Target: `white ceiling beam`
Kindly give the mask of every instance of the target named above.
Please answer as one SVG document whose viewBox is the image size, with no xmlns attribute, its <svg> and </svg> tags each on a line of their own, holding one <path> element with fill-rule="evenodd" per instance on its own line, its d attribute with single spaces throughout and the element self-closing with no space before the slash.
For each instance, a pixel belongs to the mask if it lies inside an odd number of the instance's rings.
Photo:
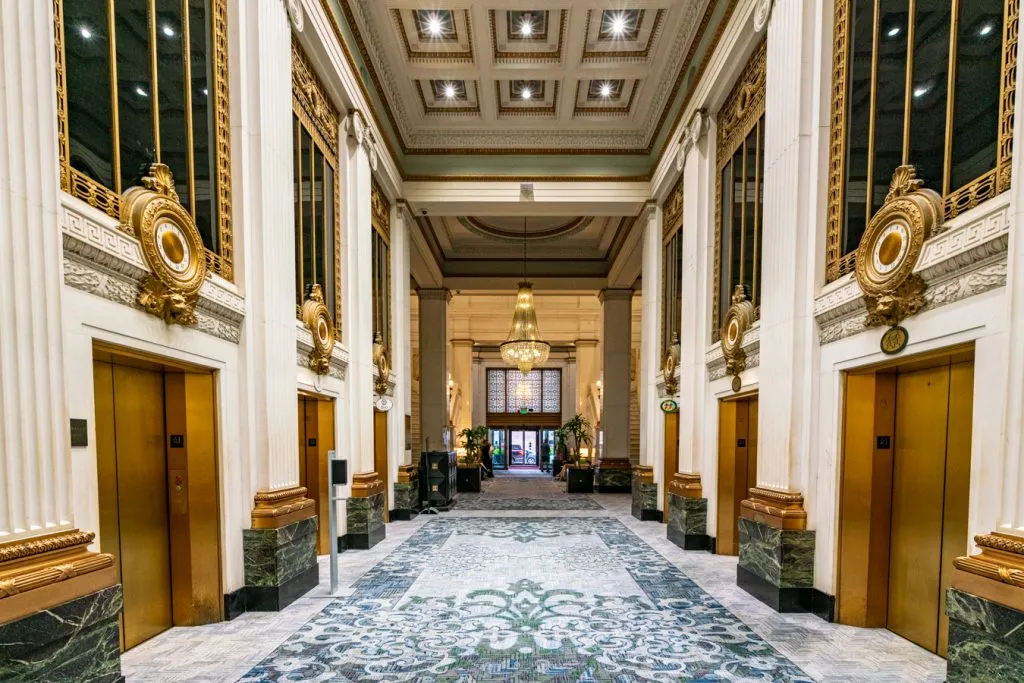
<svg viewBox="0 0 1024 683">
<path fill-rule="evenodd" d="M 403 185 L 404 197 L 416 213 L 426 210 L 430 216 L 450 216 L 465 215 L 488 216 L 522 215 L 535 216 L 634 216 L 639 213 L 649 196 L 649 183 L 645 181 L 633 182 L 612 181 L 604 182 L 533 182 L 533 201 L 523 201 L 519 182 L 502 181 L 486 182 L 450 180 L 446 181 L 408 181 Z"/>
</svg>

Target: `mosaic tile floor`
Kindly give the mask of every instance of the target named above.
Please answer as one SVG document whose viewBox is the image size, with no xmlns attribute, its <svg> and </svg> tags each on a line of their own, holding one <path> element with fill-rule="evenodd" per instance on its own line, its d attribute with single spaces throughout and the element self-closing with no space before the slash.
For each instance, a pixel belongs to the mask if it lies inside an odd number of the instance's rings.
<svg viewBox="0 0 1024 683">
<path fill-rule="evenodd" d="M 461 510 L 480 511 L 533 511 L 604 510 L 596 498 L 591 496 L 578 494 L 568 495 L 566 491 L 567 483 L 555 479 L 549 474 L 534 471 L 522 474 L 499 470 L 494 478 L 487 478 L 482 481 L 482 490 L 480 494 L 459 494 L 457 508 Z"/>
<path fill-rule="evenodd" d="M 943 682 L 946 662 L 887 631 L 838 626 L 805 614 L 779 615 L 735 586 L 736 558 L 681 551 L 665 539 L 665 526 L 631 518 L 629 495 L 594 495 L 604 510 L 520 511 L 455 511 L 387 525 L 387 539 L 369 551 L 349 551 L 340 556 L 341 598 L 327 596 L 327 558 L 321 558 L 321 586 L 279 613 L 248 613 L 229 623 L 172 629 L 124 654 L 122 667 L 129 683 L 269 681 L 623 681 L 710 681 Z"/>
</svg>

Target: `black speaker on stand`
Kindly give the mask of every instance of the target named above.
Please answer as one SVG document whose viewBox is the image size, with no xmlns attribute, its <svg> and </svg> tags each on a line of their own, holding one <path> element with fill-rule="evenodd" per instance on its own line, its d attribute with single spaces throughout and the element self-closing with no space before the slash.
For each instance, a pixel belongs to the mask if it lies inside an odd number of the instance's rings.
<svg viewBox="0 0 1024 683">
<path fill-rule="evenodd" d="M 420 486 L 420 496 L 423 506 L 422 514 L 430 514 L 449 509 L 456 504 L 457 492 L 456 480 L 457 476 L 457 460 L 455 451 L 427 451 L 421 453 L 419 478 Z"/>
</svg>

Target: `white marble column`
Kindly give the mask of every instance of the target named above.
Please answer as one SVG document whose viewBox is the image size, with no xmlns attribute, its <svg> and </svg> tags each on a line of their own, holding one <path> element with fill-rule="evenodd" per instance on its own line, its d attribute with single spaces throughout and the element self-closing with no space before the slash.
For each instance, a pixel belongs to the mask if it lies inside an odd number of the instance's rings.
<svg viewBox="0 0 1024 683">
<path fill-rule="evenodd" d="M 238 3 L 241 48 L 238 69 L 247 97 L 238 103 L 237 116 L 233 116 L 233 138 L 238 142 L 234 156 L 235 177 L 246 181 L 235 183 L 235 197 L 237 249 L 241 256 L 235 279 L 247 298 L 242 341 L 245 437 L 255 476 L 253 491 L 281 489 L 298 485 L 298 436 L 295 376 L 296 340 L 294 290 L 295 286 L 292 128 L 291 89 L 291 28 L 283 3 Z"/>
<path fill-rule="evenodd" d="M 576 384 L 575 409 L 570 418 L 576 413 L 583 414 L 596 429 L 601 418 L 600 404 L 592 397 L 597 384 L 601 379 L 601 359 L 599 353 L 599 342 L 595 340 L 587 340 L 579 339 L 575 341 L 576 357 Z"/>
<path fill-rule="evenodd" d="M 767 52 L 765 182 L 762 270 L 762 294 L 759 381 L 759 421 L 758 486 L 806 493 L 807 484 L 803 479 L 808 468 L 816 398 L 814 375 L 818 354 L 816 325 L 813 313 L 817 266 L 824 248 L 824 220 L 817 210 L 820 183 L 825 183 L 825 168 L 812 146 L 815 125 L 814 58 L 815 3 L 810 0 L 792 0 L 775 5 L 768 28 Z"/>
<path fill-rule="evenodd" d="M 448 423 L 448 417 L 447 306 L 452 296 L 448 289 L 418 289 L 419 301 L 420 383 L 420 400 L 421 450 L 442 450 L 444 446 L 443 436 Z"/>
<path fill-rule="evenodd" d="M 561 398 L 561 420 L 563 424 L 575 416 L 578 391 L 577 384 L 577 365 L 575 357 L 570 357 L 566 359 L 562 374 L 561 389 L 562 393 Z"/>
<path fill-rule="evenodd" d="M 644 222 L 642 268 L 643 294 L 641 304 L 640 400 L 640 464 L 653 466 L 658 470 L 663 462 L 663 443 L 664 421 L 658 405 L 658 392 L 656 377 L 662 365 L 661 313 L 663 288 L 662 284 L 663 212 L 653 199 L 646 206 L 643 216 Z"/>
<path fill-rule="evenodd" d="M 458 417 L 455 423 L 455 431 L 456 435 L 465 428 L 474 427 L 472 411 L 474 390 L 472 373 L 473 357 L 473 339 L 456 339 L 451 341 L 451 375 L 460 392 L 457 403 Z"/>
<path fill-rule="evenodd" d="M 487 421 L 487 396 L 486 373 L 486 364 L 478 355 L 474 355 L 472 363 L 472 385 L 473 389 L 472 398 L 472 425 L 486 425 Z"/>
<path fill-rule="evenodd" d="M 631 304 L 634 292 L 631 288 L 619 289 L 603 289 L 599 295 L 602 303 L 603 395 L 601 414 L 604 437 L 603 459 L 629 459 L 630 421 L 630 376 L 632 315 Z"/>
<path fill-rule="evenodd" d="M 399 465 L 410 464 L 411 460 L 407 455 L 405 439 L 405 415 L 412 413 L 406 411 L 410 403 L 411 385 L 410 330 L 410 283 L 408 216 L 408 206 L 400 198 L 393 208 L 390 222 L 391 292 L 392 347 L 390 351 L 391 368 L 395 381 L 392 408 L 388 415 L 388 473 L 379 473 L 382 477 L 386 474 L 389 485 L 397 481 L 397 473 Z"/>
<path fill-rule="evenodd" d="M 65 393 L 61 301 L 63 281 L 61 236 L 57 215 L 59 188 L 52 2 L 5 2 L 0 4 L 0 139 L 0 543 L 72 527 L 69 426 Z"/>
<path fill-rule="evenodd" d="M 373 359 L 372 284 L 372 225 L 371 202 L 372 174 L 377 162 L 375 143 L 362 115 L 358 110 L 352 110 L 345 119 L 343 126 L 347 134 L 345 183 L 347 194 L 345 228 L 343 232 L 343 337 L 350 351 L 350 362 L 347 372 L 350 427 L 350 456 L 354 475 L 374 472 L 374 445 L 373 388 L 375 367 Z M 376 473 L 383 478 L 387 473 Z"/>
<path fill-rule="evenodd" d="M 703 470 L 703 455 L 705 448 L 705 414 L 707 383 L 705 355 L 710 339 L 711 302 L 713 294 L 712 270 L 714 243 L 715 166 L 713 136 L 709 131 L 712 125 L 705 113 L 698 111 L 690 121 L 683 135 L 680 164 L 683 175 L 682 266 L 681 290 L 683 302 L 681 316 L 679 386 L 679 412 L 680 436 L 678 470 L 683 473 L 700 474 Z"/>
</svg>

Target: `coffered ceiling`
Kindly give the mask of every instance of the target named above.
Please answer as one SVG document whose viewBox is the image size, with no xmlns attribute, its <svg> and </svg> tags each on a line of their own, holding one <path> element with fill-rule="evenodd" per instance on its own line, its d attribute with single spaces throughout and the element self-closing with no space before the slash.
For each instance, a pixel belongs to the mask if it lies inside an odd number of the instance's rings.
<svg viewBox="0 0 1024 683">
<path fill-rule="evenodd" d="M 326 7 L 336 6 L 345 26 L 342 37 L 355 44 L 350 56 L 370 93 L 376 119 L 389 136 L 388 143 L 407 177 L 533 176 L 639 177 L 649 173 L 715 40 L 715 28 L 727 20 L 736 0 L 560 0 L 527 2 L 515 0 L 322 0 Z"/>
</svg>

